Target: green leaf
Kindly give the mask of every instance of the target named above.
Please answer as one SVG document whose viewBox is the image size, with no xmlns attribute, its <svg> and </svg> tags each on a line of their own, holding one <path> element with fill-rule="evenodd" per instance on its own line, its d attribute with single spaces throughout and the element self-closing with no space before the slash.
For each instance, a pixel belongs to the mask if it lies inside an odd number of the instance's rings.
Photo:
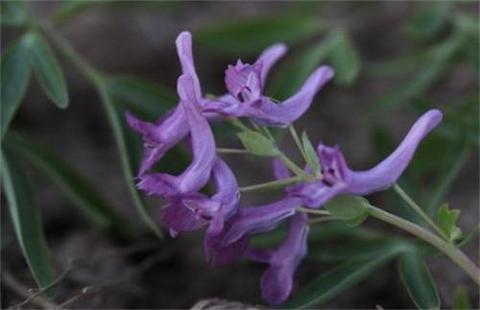
<svg viewBox="0 0 480 310">
<path fill-rule="evenodd" d="M 109 204 L 90 184 L 80 173 L 62 158 L 47 148 L 28 140 L 28 138 L 17 133 L 11 132 L 6 137 L 5 142 L 15 153 L 30 161 L 33 165 L 43 172 L 55 181 L 69 199 L 73 202 L 96 224 L 101 227 L 115 227 L 119 230 L 125 230 L 129 228 Z"/>
<path fill-rule="evenodd" d="M 35 75 L 47 96 L 60 108 L 67 108 L 69 101 L 67 87 L 63 73 L 49 45 L 42 36 L 35 32 L 31 32 L 26 35 L 25 40 L 26 46 L 28 47 L 31 64 L 35 72 Z"/>
<path fill-rule="evenodd" d="M 320 166 L 317 153 L 316 152 L 306 132 L 304 131 L 302 135 L 302 142 L 304 151 L 307 158 L 308 164 L 312 169 L 315 175 L 318 176 L 320 175 Z"/>
<path fill-rule="evenodd" d="M 425 92 L 440 78 L 441 74 L 447 66 L 450 59 L 462 44 L 463 40 L 463 36 L 459 35 L 458 33 L 454 33 L 453 35 L 430 51 L 430 57 L 426 63 L 418 66 L 423 69 L 412 78 L 396 87 L 376 103 L 375 108 L 388 109 L 410 102 L 410 100 L 420 96 Z"/>
<path fill-rule="evenodd" d="M 338 31 L 332 34 L 334 38 L 334 45 L 329 54 L 329 59 L 330 59 L 335 70 L 335 81 L 339 84 L 345 86 L 351 85 L 354 82 L 358 75 L 360 67 L 360 63 L 359 58 L 352 42 L 349 36 L 345 32 L 341 31 Z"/>
<path fill-rule="evenodd" d="M 23 1 L 1 1 L 1 15 L 0 20 L 2 25 L 13 26 L 20 26 L 26 23 L 28 16 L 27 3 L 29 2 Z"/>
<path fill-rule="evenodd" d="M 0 62 L 1 74 L 1 93 L 1 113 L 0 139 L 3 137 L 9 126 L 19 106 L 21 101 L 25 94 L 31 74 L 31 69 L 29 64 L 27 51 L 24 45 L 24 41 L 20 40 L 8 48 L 4 55 L 3 54 Z"/>
<path fill-rule="evenodd" d="M 178 101 L 178 97 L 175 91 L 165 86 L 146 80 L 123 75 L 121 76 L 109 76 L 106 81 L 109 92 L 114 99 L 116 103 L 121 105 L 144 117 L 158 117 L 163 114 L 176 105 Z"/>
<path fill-rule="evenodd" d="M 307 308 L 311 308 L 316 305 L 323 303 L 333 298 L 362 280 L 366 278 L 381 266 L 398 254 L 404 248 L 396 246 L 394 246 L 380 255 L 372 256 L 367 259 L 360 259 L 348 261 L 329 271 L 321 275 L 296 293 L 291 300 L 281 307 L 285 309 L 291 309 L 296 308 L 300 309 Z"/>
<path fill-rule="evenodd" d="M 56 23 L 63 23 L 70 19 L 81 12 L 94 6 L 103 5 L 113 2 L 113 0 L 91 0 L 87 1 L 67 0 L 63 0 L 59 6 L 59 7 L 55 13 L 54 17 L 53 17 Z"/>
<path fill-rule="evenodd" d="M 423 8 L 422 8 L 408 22 L 406 26 L 406 30 L 407 34 L 416 39 L 421 39 L 430 38 L 434 36 L 440 32 L 444 27 L 446 23 L 449 11 L 451 7 L 451 3 L 446 1 L 433 4 L 429 3 L 424 4 Z"/>
<path fill-rule="evenodd" d="M 429 270 L 420 256 L 416 251 L 412 250 L 404 253 L 400 256 L 399 265 L 400 276 L 412 300 L 419 309 L 440 309 L 440 300 L 435 284 L 432 279 Z"/>
<path fill-rule="evenodd" d="M 458 217 L 461 211 L 457 210 L 451 210 L 448 208 L 448 204 L 445 204 L 440 207 L 438 214 L 438 223 L 440 228 L 445 232 L 447 236 L 449 236 L 450 241 L 454 241 L 461 237 L 462 233 L 457 224 Z"/>
<path fill-rule="evenodd" d="M 468 310 L 473 309 L 471 306 L 468 294 L 466 288 L 462 286 L 460 286 L 456 288 L 454 295 L 453 309 L 456 310 Z"/>
<path fill-rule="evenodd" d="M 111 95 L 108 91 L 108 85 L 101 77 L 97 77 L 96 83 L 97 89 L 100 95 L 100 98 L 111 125 L 119 153 L 124 174 L 125 179 L 134 204 L 141 218 L 144 222 L 159 238 L 163 238 L 163 235 L 160 229 L 150 215 L 139 192 L 134 184 L 135 174 L 134 170 L 138 165 L 138 154 L 137 150 L 139 149 L 135 143 L 137 140 L 133 132 L 126 127 L 126 122 L 124 119 L 124 112 L 118 104 L 116 106 Z"/>
<path fill-rule="evenodd" d="M 3 150 L 0 155 L 2 159 L 1 172 L 1 177 L 4 191 L 8 203 L 8 207 L 14 228 L 16 236 L 19 242 L 22 252 L 35 279 L 39 287 L 47 287 L 55 280 L 55 274 L 49 251 L 44 237 L 39 210 L 35 205 L 28 181 L 13 157 L 8 150 Z"/>
<path fill-rule="evenodd" d="M 315 260 L 319 260 L 329 262 L 339 262 L 356 259 L 367 259 L 376 256 L 382 256 L 384 252 L 388 252 L 393 246 L 401 246 L 403 241 L 386 238 L 373 238 L 375 239 L 356 240 L 345 243 L 338 243 L 328 249 L 328 251 L 323 248 L 310 247 L 308 255 L 308 259 Z"/>
<path fill-rule="evenodd" d="M 255 53 L 259 52 L 271 44 L 278 42 L 295 42 L 315 34 L 325 29 L 316 16 L 294 15 L 280 15 L 282 16 L 264 17 L 238 20 L 221 23 L 210 24 L 199 31 L 195 34 L 197 40 L 215 51 L 239 54 Z"/>
<path fill-rule="evenodd" d="M 272 141 L 267 138 L 261 134 L 257 132 L 251 131 L 245 131 L 237 134 L 239 138 L 244 146 L 246 150 L 255 155 L 260 156 L 264 156 L 268 157 L 272 156 L 276 156 L 279 154 L 278 150 Z"/>
<path fill-rule="evenodd" d="M 273 84 L 269 93 L 273 93 L 275 98 L 283 100 L 289 96 L 293 95 L 296 90 L 299 89 L 309 75 L 320 65 L 326 60 L 328 55 L 336 43 L 333 36 L 329 35 L 317 43 L 313 44 L 304 51 L 302 51 L 289 58 L 291 60 L 280 66 L 280 69 L 278 75 L 271 83 Z"/>
<path fill-rule="evenodd" d="M 334 198 L 327 203 L 325 207 L 331 214 L 331 215 L 340 220 L 345 221 L 355 221 L 359 219 L 364 219 L 367 214 L 368 216 L 368 210 L 369 202 L 365 198 L 357 196 L 345 195 L 341 195 Z"/>
</svg>

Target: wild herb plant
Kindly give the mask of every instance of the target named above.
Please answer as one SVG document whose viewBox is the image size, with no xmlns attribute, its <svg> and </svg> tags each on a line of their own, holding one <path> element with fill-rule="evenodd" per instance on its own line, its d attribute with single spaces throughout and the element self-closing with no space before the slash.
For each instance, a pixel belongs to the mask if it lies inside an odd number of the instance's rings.
<svg viewBox="0 0 480 310">
<path fill-rule="evenodd" d="M 428 90 L 454 66 L 468 64 L 478 77 L 478 22 L 452 3 L 425 4 L 404 28 L 411 40 L 427 41 L 414 54 L 373 64 L 364 63 L 364 74 L 375 78 L 419 72 L 372 106 L 372 118 L 408 102 L 419 116 L 401 143 L 396 142 L 385 129 L 379 127 L 373 132 L 380 162 L 369 170 L 353 171 L 340 149 L 310 140 L 306 132 L 298 134 L 293 123 L 306 113 L 318 91 L 331 80 L 344 89 L 354 83 L 361 72 L 360 57 L 348 29 L 326 21 L 318 22 L 314 15 L 294 14 L 210 25 L 198 32 L 198 41 L 221 53 L 253 53 L 265 48 L 255 63 L 234 62 L 241 55 L 235 54 L 225 76 L 226 95 L 211 97 L 203 92 L 194 65 L 191 33 L 183 32 L 178 36 L 176 44 L 182 72 L 177 81 L 177 93 L 138 79 L 101 72 L 88 63 L 55 28 L 88 3 L 65 2 L 50 20 L 39 20 L 32 16 L 25 2 L 5 1 L 2 5 L 2 25 L 17 27 L 22 34 L 4 50 L 1 61 L 1 90 L 2 182 L 15 232 L 25 258 L 38 285 L 46 291 L 55 284 L 56 275 L 28 180 L 16 156 L 27 161 L 57 182 L 61 190 L 99 226 L 135 238 L 132 228 L 80 172 L 47 147 L 35 143 L 28 136 L 8 129 L 26 91 L 31 76 L 35 76 L 47 96 L 60 108 L 67 108 L 69 103 L 67 83 L 50 44 L 86 78 L 97 91 L 117 145 L 125 178 L 134 204 L 145 225 L 162 239 L 162 227 L 173 237 L 184 232 L 205 229 L 204 250 L 208 262 L 217 267 L 241 258 L 263 263 L 268 266 L 261 280 L 262 297 L 271 305 L 293 308 L 305 308 L 327 301 L 363 279 L 388 262 L 397 259 L 400 277 L 417 308 L 440 308 L 440 299 L 424 258 L 430 256 L 445 255 L 479 285 L 479 268 L 460 249 L 477 235 L 478 227 L 465 234 L 457 225 L 460 211 L 444 203 L 447 193 L 471 151 L 478 148 L 478 94 L 473 93 L 459 99 L 458 109 L 439 107 L 433 109 Z M 234 171 L 229 165 L 230 156 L 255 156 L 271 158 L 275 179 L 266 183 L 239 186 Z M 310 283 L 300 283 L 294 294 L 295 272 L 305 257 L 339 264 Z M 286 52 L 284 41 L 292 44 L 310 38 L 310 45 L 287 59 L 269 90 L 265 88 L 268 71 Z M 244 148 L 238 150 L 218 146 L 210 125 L 218 122 L 231 126 Z M 239 197 L 268 190 L 281 191 L 282 199 L 260 206 L 244 206 Z M 391 188 L 398 197 L 386 200 L 399 209 L 398 214 L 388 212 L 383 205 L 374 206 L 364 196 Z M 409 233 L 413 238 L 371 231 L 364 223 L 367 217 L 382 221 Z M 151 217 L 139 190 L 165 199 L 160 221 Z M 281 148 L 280 137 L 291 136 L 302 158 L 301 164 L 289 158 Z M 326 237 L 348 236 L 350 242 L 345 246 L 320 251 L 316 248 Z M 155 165 L 182 165 L 190 157 L 188 167 L 179 175 L 151 171 Z M 437 180 L 428 186 L 428 196 L 423 190 L 419 175 L 434 172 Z M 133 132 L 126 123 L 143 137 L 143 156 L 139 164 L 137 154 L 140 148 Z M 428 155 L 445 144 L 452 145 L 445 157 Z M 189 140 L 190 154 L 181 153 L 176 146 L 185 140 Z M 177 161 L 165 163 L 164 154 L 176 151 Z M 157 122 L 144 122 L 134 115 L 149 118 L 160 117 Z M 214 194 L 207 194 L 203 189 L 213 182 Z M 414 164 L 423 157 L 432 162 Z M 418 149 L 420 159 L 413 156 Z M 467 299 L 459 295 L 459 303 Z"/>
</svg>

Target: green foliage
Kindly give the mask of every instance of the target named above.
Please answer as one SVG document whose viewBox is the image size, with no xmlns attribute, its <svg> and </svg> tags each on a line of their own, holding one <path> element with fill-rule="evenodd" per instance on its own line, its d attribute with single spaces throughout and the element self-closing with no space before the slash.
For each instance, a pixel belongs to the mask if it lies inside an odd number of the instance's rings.
<svg viewBox="0 0 480 310">
<path fill-rule="evenodd" d="M 69 199 L 76 205 L 96 224 L 101 227 L 116 227 L 119 231 L 124 230 L 128 230 L 128 227 L 110 205 L 77 170 L 62 158 L 47 148 L 31 141 L 27 137 L 11 131 L 6 137 L 5 142 L 15 153 L 28 160 L 37 168 L 42 171 L 53 180 L 54 180 Z"/>
<path fill-rule="evenodd" d="M 336 31 L 331 34 L 333 37 L 333 47 L 329 56 L 329 58 L 335 70 L 335 80 L 340 85 L 346 86 L 351 85 L 358 75 L 360 67 L 360 62 L 355 48 L 348 34 L 344 31 Z"/>
<path fill-rule="evenodd" d="M 460 287 L 457 287 L 454 294 L 454 298 L 453 309 L 456 310 L 468 310 L 473 309 L 470 303 L 470 302 L 466 288 L 462 286 L 458 286 Z"/>
<path fill-rule="evenodd" d="M 35 75 L 46 94 L 59 108 L 66 108 L 69 102 L 68 93 L 63 73 L 49 45 L 40 34 L 33 32 L 29 32 L 24 39 L 26 48 L 28 49 L 30 61 L 35 73 Z"/>
<path fill-rule="evenodd" d="M 462 233 L 460 229 L 457 225 L 457 223 L 460 212 L 459 210 L 451 210 L 448 208 L 448 204 L 445 204 L 440 207 L 438 215 L 438 222 L 439 226 L 446 234 L 449 237 L 450 241 L 454 241 L 461 237 Z"/>
<path fill-rule="evenodd" d="M 310 283 L 298 291 L 291 300 L 281 307 L 285 309 L 299 308 L 297 309 L 311 308 L 316 305 L 323 303 L 333 298 L 369 276 L 380 267 L 386 263 L 402 251 L 403 247 L 393 243 L 392 246 L 384 251 L 382 255 L 374 255 L 364 259 L 357 259 L 349 260 L 335 268 L 321 275 Z"/>
<path fill-rule="evenodd" d="M 206 26 L 198 31 L 195 36 L 199 41 L 215 51 L 225 52 L 223 53 L 248 54 L 258 53 L 272 43 L 281 42 L 295 42 L 320 32 L 325 28 L 315 16 L 307 16 L 303 15 L 287 15 L 255 18 L 231 21 Z"/>
<path fill-rule="evenodd" d="M 31 74 L 31 69 L 29 63 L 28 53 L 24 45 L 25 45 L 24 39 L 21 39 L 9 47 L 2 57 L 0 62 L 1 74 L 1 93 L 1 110 L 0 139 L 3 137 L 8 128 L 11 121 L 19 106 L 21 101 L 25 94 Z"/>
<path fill-rule="evenodd" d="M 28 19 L 28 15 L 27 4 L 29 2 L 23 1 L 2 1 L 1 6 L 1 13 L 0 20 L 2 25 L 11 26 L 20 26 L 26 23 Z"/>
<path fill-rule="evenodd" d="M 138 167 L 139 156 L 138 155 L 138 139 L 132 131 L 128 129 L 124 117 L 124 112 L 119 105 L 116 105 L 111 94 L 108 91 L 107 83 L 100 78 L 96 78 L 96 84 L 101 100 L 110 123 L 119 152 L 124 175 L 129 191 L 135 206 L 141 218 L 148 226 L 159 238 L 163 238 L 163 234 L 158 226 L 150 215 L 140 194 L 134 183 L 135 173 L 135 167 Z"/>
<path fill-rule="evenodd" d="M 319 176 L 320 174 L 320 165 L 317 154 L 306 132 L 303 132 L 302 137 L 302 143 L 308 164 L 312 169 L 314 173 L 314 175 Z"/>
<path fill-rule="evenodd" d="M 251 131 L 244 131 L 237 134 L 242 143 L 246 150 L 255 155 L 260 156 L 271 157 L 276 156 L 280 153 L 273 142 L 261 134 L 257 132 Z"/>
<path fill-rule="evenodd" d="M 439 33 L 445 26 L 447 21 L 449 11 L 451 8 L 451 4 L 447 1 L 443 1 L 445 2 L 440 2 L 433 5 L 429 3 L 424 5 L 408 22 L 406 26 L 407 34 L 413 38 L 421 40 L 422 39 L 431 38 Z"/>
<path fill-rule="evenodd" d="M 1 172 L 1 177 L 4 191 L 8 204 L 8 208 L 18 241 L 24 256 L 33 275 L 39 287 L 43 288 L 48 286 L 55 280 L 55 274 L 49 251 L 44 236 L 39 211 L 34 202 L 29 183 L 15 159 L 7 149 L 0 153 L 2 159 Z"/>
<path fill-rule="evenodd" d="M 403 282 L 412 300 L 419 309 L 440 309 L 440 301 L 436 286 L 422 258 L 415 250 L 404 252 L 400 257 L 399 262 L 399 271 Z"/>
<path fill-rule="evenodd" d="M 166 113 L 169 109 L 177 104 L 178 98 L 175 91 L 165 86 L 143 79 L 124 75 L 118 76 L 107 76 L 106 81 L 109 93 L 114 97 L 116 103 L 121 105 L 144 117 L 157 117 Z"/>
<path fill-rule="evenodd" d="M 334 198 L 328 202 L 324 207 L 330 212 L 332 216 L 340 220 L 345 221 L 350 225 L 355 226 L 361 224 L 368 216 L 368 210 L 369 202 L 365 198 L 356 196 L 346 195 L 341 195 Z"/>
</svg>

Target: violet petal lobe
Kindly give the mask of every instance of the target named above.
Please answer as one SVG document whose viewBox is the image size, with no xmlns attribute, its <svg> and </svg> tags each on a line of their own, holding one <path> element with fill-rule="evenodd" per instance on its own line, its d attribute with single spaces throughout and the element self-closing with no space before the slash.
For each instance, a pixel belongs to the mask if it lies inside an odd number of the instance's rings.
<svg viewBox="0 0 480 310">
<path fill-rule="evenodd" d="M 181 104 L 187 119 L 187 125 L 191 128 L 190 132 L 193 152 L 193 160 L 186 170 L 180 176 L 174 176 L 162 173 L 150 174 L 142 176 L 140 181 L 138 187 L 150 194 L 155 194 L 167 196 L 175 196 L 182 193 L 195 192 L 201 189 L 208 181 L 215 159 L 216 153 L 214 137 L 207 120 L 201 115 L 196 101 L 192 78 L 188 76 L 182 75 L 178 80 L 178 90 L 181 100 Z"/>
<path fill-rule="evenodd" d="M 206 220 L 200 217 L 192 210 L 186 207 L 183 203 L 181 199 L 173 199 L 162 209 L 161 218 L 164 225 L 169 228 L 170 233 L 173 238 L 180 232 L 187 231 L 193 231 L 198 229 L 204 226 L 207 222 Z"/>
<path fill-rule="evenodd" d="M 260 124 L 280 126 L 285 126 L 295 121 L 303 115 L 307 111 L 311 104 L 316 93 L 333 77 L 334 73 L 333 69 L 328 66 L 321 66 L 310 75 L 305 82 L 302 87 L 297 93 L 281 103 L 277 104 L 265 96 L 262 99 L 252 103 L 247 111 L 246 115 L 252 117 Z"/>
<path fill-rule="evenodd" d="M 394 184 L 408 166 L 418 146 L 428 133 L 440 123 L 442 119 L 442 113 L 438 110 L 432 109 L 421 116 L 414 124 L 404 139 L 394 152 L 381 162 L 370 170 L 362 171 L 353 171 L 349 173 L 348 190 L 351 194 L 364 195 L 377 191 L 383 190 Z"/>
<path fill-rule="evenodd" d="M 189 127 L 184 125 L 187 121 L 186 117 L 182 109 L 178 107 L 169 111 L 166 115 L 157 122 L 153 123 L 142 121 L 135 117 L 132 113 L 126 112 L 126 117 L 128 125 L 133 129 L 141 134 L 143 139 L 144 151 L 139 171 L 139 175 L 142 175 L 146 172 L 157 162 L 164 156 L 164 154 L 185 137 L 188 133 Z"/>
<path fill-rule="evenodd" d="M 292 291 L 293 285 L 293 279 L 297 268 L 301 261 L 307 255 L 307 240 L 309 229 L 306 214 L 298 213 L 291 218 L 287 237 L 280 247 L 274 251 L 269 260 L 269 266 L 262 277 L 261 282 L 262 296 L 269 304 L 277 305 L 286 301 Z"/>
<path fill-rule="evenodd" d="M 256 207 L 243 207 L 239 209 L 236 215 L 229 224 L 224 232 L 221 244 L 224 246 L 234 242 L 246 235 L 254 234 L 269 231 L 275 228 L 283 220 L 291 216 L 295 213 L 295 208 L 301 205 L 301 200 L 295 197 L 287 197 L 285 198 L 273 203 Z"/>
<path fill-rule="evenodd" d="M 192 45 L 192 36 L 190 32 L 184 31 L 179 34 L 176 40 L 176 44 L 177 52 L 181 65 L 182 69 L 182 74 L 190 76 L 192 78 L 194 94 L 198 101 L 201 103 L 202 93 L 199 79 L 195 68 L 193 56 Z"/>
<path fill-rule="evenodd" d="M 284 56 L 287 51 L 286 45 L 282 43 L 277 43 L 266 48 L 258 58 L 255 63 L 261 65 L 260 70 L 260 77 L 261 83 L 264 88 L 266 79 L 270 70 L 273 66 L 280 58 Z"/>
</svg>

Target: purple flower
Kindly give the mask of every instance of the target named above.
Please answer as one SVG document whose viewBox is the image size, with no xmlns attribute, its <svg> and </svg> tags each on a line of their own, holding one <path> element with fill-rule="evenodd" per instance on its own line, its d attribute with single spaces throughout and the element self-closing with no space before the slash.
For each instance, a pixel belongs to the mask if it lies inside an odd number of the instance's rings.
<svg viewBox="0 0 480 310">
<path fill-rule="evenodd" d="M 295 214 L 295 208 L 301 205 L 301 199 L 294 197 L 288 197 L 273 203 L 256 207 L 243 207 L 239 208 L 237 213 L 226 223 L 223 231 L 217 235 L 211 236 L 205 240 L 205 252 L 208 259 L 213 266 L 224 265 L 241 256 L 245 250 L 251 235 L 269 231 L 275 228 L 285 219 Z"/>
<path fill-rule="evenodd" d="M 155 123 L 146 122 L 138 119 L 130 113 L 126 113 L 127 122 L 131 128 L 142 134 L 144 145 L 144 152 L 139 171 L 139 177 L 146 172 L 158 161 L 162 158 L 167 151 L 186 137 L 190 129 L 186 124 L 187 120 L 183 110 L 179 105 L 169 111 L 167 114 Z M 182 69 L 182 74 L 188 76 L 192 79 L 193 87 L 193 94 L 196 104 L 201 105 L 205 100 L 202 96 L 200 83 L 194 66 L 191 35 L 189 32 L 181 32 L 177 38 L 176 43 L 177 51 Z"/>
<path fill-rule="evenodd" d="M 303 115 L 310 105 L 316 93 L 320 90 L 322 86 L 332 78 L 334 74 L 332 68 L 326 66 L 322 66 L 313 72 L 307 79 L 299 91 L 294 95 L 283 102 L 277 104 L 270 98 L 263 95 L 266 77 L 268 71 L 271 67 L 286 51 L 286 47 L 282 44 L 277 44 L 267 49 L 258 59 L 253 65 L 242 63 L 239 59 L 235 65 L 230 65 L 225 72 L 225 81 L 229 94 L 221 97 L 214 101 L 208 102 L 205 106 L 205 110 L 217 112 L 224 115 L 231 116 L 240 117 L 244 116 L 252 118 L 261 124 L 280 126 L 285 126 L 293 122 Z"/>
<path fill-rule="evenodd" d="M 162 211 L 162 221 L 166 227 L 168 227 L 171 235 L 175 236 L 182 231 L 191 231 L 196 230 L 208 224 L 207 237 L 219 234 L 223 230 L 224 222 L 235 214 L 240 196 L 239 195 L 238 184 L 232 171 L 222 159 L 217 158 L 212 171 L 212 175 L 215 182 L 216 193 L 210 198 L 203 194 L 197 193 L 191 193 L 169 198 L 167 204 Z"/>
<path fill-rule="evenodd" d="M 193 160 L 186 170 L 178 176 L 162 173 L 145 174 L 140 177 L 141 181 L 138 184 L 138 188 L 145 191 L 149 194 L 155 194 L 170 197 L 188 193 L 196 192 L 202 188 L 209 180 L 211 171 L 216 157 L 216 149 L 213 134 L 207 120 L 200 112 L 196 96 L 193 80 L 190 76 L 182 75 L 178 80 L 177 86 L 179 95 L 181 100 L 180 106 L 184 113 L 187 121 L 184 125 L 189 127 L 193 152 Z"/>
<path fill-rule="evenodd" d="M 307 238 L 309 230 L 306 214 L 298 213 L 290 219 L 288 235 L 282 244 L 275 251 L 255 249 L 248 249 L 246 252 L 246 257 L 252 260 L 269 264 L 269 266 L 263 275 L 261 280 L 262 296 L 269 304 L 277 305 L 286 301 L 292 291 L 294 274 L 298 266 L 307 253 Z"/>
<path fill-rule="evenodd" d="M 434 128 L 438 125 L 442 118 L 442 113 L 438 110 L 430 110 L 418 119 L 397 149 L 384 160 L 371 169 L 364 171 L 354 171 L 349 168 L 341 152 L 338 147 L 330 147 L 320 144 L 317 149 L 322 175 L 321 179 L 298 186 L 294 191 L 290 193 L 297 197 L 301 197 L 307 206 L 313 208 L 317 208 L 322 206 L 330 199 L 339 194 L 366 195 L 378 191 L 385 190 L 394 184 L 407 167 L 413 156 L 416 149 L 424 137 Z"/>
</svg>

